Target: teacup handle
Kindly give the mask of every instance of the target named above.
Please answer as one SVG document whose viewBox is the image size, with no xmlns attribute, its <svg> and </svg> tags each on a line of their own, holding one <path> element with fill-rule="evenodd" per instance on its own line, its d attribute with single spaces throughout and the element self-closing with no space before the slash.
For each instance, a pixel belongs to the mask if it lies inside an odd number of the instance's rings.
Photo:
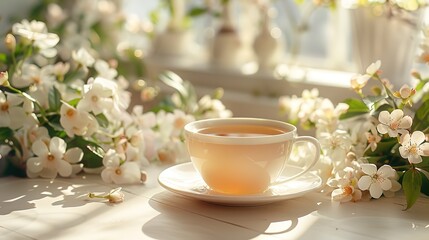
<svg viewBox="0 0 429 240">
<path fill-rule="evenodd" d="M 273 182 L 273 185 L 280 184 L 284 183 L 297 178 L 301 176 L 310 171 L 310 170 L 318 161 L 320 157 L 320 153 L 321 149 L 319 141 L 316 138 L 308 136 L 299 136 L 294 139 L 293 145 L 294 144 L 300 142 L 308 142 L 313 144 L 316 148 L 315 155 L 311 162 L 308 166 L 303 168 L 302 171 L 294 175 L 282 180 Z"/>
</svg>

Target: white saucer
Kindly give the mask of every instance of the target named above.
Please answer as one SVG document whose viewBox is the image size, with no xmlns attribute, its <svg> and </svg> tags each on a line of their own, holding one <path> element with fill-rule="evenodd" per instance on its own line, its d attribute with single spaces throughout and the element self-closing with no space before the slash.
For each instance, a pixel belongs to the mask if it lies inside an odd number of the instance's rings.
<svg viewBox="0 0 429 240">
<path fill-rule="evenodd" d="M 298 178 L 281 184 L 275 185 L 265 192 L 260 194 L 250 195 L 227 195 L 215 192 L 209 189 L 190 162 L 173 166 L 165 170 L 159 175 L 158 180 L 162 187 L 172 192 L 196 199 L 217 204 L 237 206 L 246 206 L 261 205 L 298 197 L 303 195 L 308 192 L 316 189 L 320 187 L 322 183 L 321 177 L 309 172 Z M 291 170 L 281 176 L 280 179 L 291 176 L 300 171 L 300 168 L 290 166 Z"/>
</svg>

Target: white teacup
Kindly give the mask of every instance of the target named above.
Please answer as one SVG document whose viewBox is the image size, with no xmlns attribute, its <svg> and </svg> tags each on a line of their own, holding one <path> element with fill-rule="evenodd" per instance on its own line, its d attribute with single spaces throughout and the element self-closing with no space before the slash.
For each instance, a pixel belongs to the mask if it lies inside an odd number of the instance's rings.
<svg viewBox="0 0 429 240">
<path fill-rule="evenodd" d="M 188 150 L 193 164 L 207 185 L 213 190 L 221 193 L 234 195 L 257 194 L 265 192 L 270 186 L 292 180 L 308 172 L 318 161 L 320 154 L 320 145 L 317 139 L 309 136 L 297 136 L 297 130 L 295 126 L 281 121 L 253 118 L 221 118 L 196 121 L 185 125 L 185 135 Z M 279 181 L 279 177 L 284 171 L 288 171 L 288 161 L 293 144 L 297 142 L 309 142 L 314 145 L 315 157 L 298 173 L 286 179 Z"/>
</svg>

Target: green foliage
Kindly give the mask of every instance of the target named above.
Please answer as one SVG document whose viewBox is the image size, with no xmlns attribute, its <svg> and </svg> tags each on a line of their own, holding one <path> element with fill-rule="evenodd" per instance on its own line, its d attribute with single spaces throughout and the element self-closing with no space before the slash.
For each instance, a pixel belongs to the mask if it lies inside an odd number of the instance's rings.
<svg viewBox="0 0 429 240">
<path fill-rule="evenodd" d="M 341 120 L 357 116 L 363 114 L 369 113 L 370 109 L 368 108 L 366 104 L 364 104 L 361 100 L 355 99 L 347 99 L 343 102 L 349 105 L 349 107 L 348 111 L 340 116 L 340 118 Z"/>
<path fill-rule="evenodd" d="M 406 210 L 410 208 L 414 205 L 420 194 L 422 183 L 422 179 L 421 172 L 416 169 L 412 168 L 408 170 L 407 170 L 403 176 L 402 185 L 406 197 L 407 205 Z"/>
<path fill-rule="evenodd" d="M 190 9 L 187 14 L 188 16 L 193 17 L 197 17 L 205 14 L 209 11 L 208 10 L 207 8 L 200 7 L 196 7 L 191 9 Z"/>
<path fill-rule="evenodd" d="M 68 148 L 78 147 L 78 148 L 82 149 L 84 156 L 81 162 L 82 163 L 83 163 L 85 167 L 90 168 L 95 168 L 102 167 L 103 165 L 102 161 L 103 159 L 104 151 L 101 147 L 101 146 L 94 142 L 87 140 L 83 139 L 82 137 L 76 136 L 70 141 L 68 142 L 67 143 Z"/>
<path fill-rule="evenodd" d="M 421 193 L 426 194 L 424 195 L 429 196 L 429 180 L 428 178 L 429 172 L 427 176 L 425 173 L 421 172 L 420 171 L 422 179 Z"/>
<path fill-rule="evenodd" d="M 416 113 L 413 120 L 413 124 L 411 128 L 413 131 L 417 131 L 418 130 L 427 133 L 429 129 L 429 120 L 428 122 L 429 116 L 429 102 L 427 101 L 423 103 L 416 112 Z"/>
<path fill-rule="evenodd" d="M 106 127 L 108 127 L 109 123 L 109 121 L 106 116 L 102 113 L 99 114 L 95 116 L 95 117 L 99 125 L 105 128 Z"/>
<path fill-rule="evenodd" d="M 61 95 L 57 88 L 54 85 L 50 90 L 48 94 L 49 110 L 54 112 L 59 110 L 62 104 L 61 101 Z"/>
</svg>

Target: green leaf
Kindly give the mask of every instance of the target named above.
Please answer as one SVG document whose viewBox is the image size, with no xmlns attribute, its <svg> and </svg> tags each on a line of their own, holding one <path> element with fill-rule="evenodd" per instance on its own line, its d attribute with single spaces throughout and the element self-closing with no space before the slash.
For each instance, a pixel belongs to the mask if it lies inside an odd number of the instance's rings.
<svg viewBox="0 0 429 240">
<path fill-rule="evenodd" d="M 60 109 L 61 105 L 61 94 L 58 89 L 54 86 L 49 90 L 48 96 L 49 108 L 52 111 L 57 111 Z"/>
<path fill-rule="evenodd" d="M 429 102 L 427 101 L 426 101 L 418 108 L 414 117 L 413 122 L 411 129 L 413 131 L 418 131 L 416 130 L 423 131 L 429 127 L 429 121 L 426 120 L 429 119 Z"/>
<path fill-rule="evenodd" d="M 63 82 L 66 83 L 70 82 L 74 80 L 83 78 L 87 75 L 86 74 L 83 70 L 78 70 L 76 71 L 71 71 L 65 74 Z"/>
<path fill-rule="evenodd" d="M 369 112 L 369 108 L 361 100 L 355 99 L 347 99 L 343 102 L 349 105 L 349 108 L 346 113 L 342 114 L 340 117 L 340 119 L 345 119 L 360 115 L 365 114 Z"/>
<path fill-rule="evenodd" d="M 67 143 L 68 148 L 78 147 L 79 148 L 83 151 L 84 156 L 82 159 L 81 163 L 87 168 L 97 168 L 103 166 L 102 160 L 103 160 L 104 151 L 97 143 L 86 140 L 81 137 L 77 136 L 76 137 L 71 140 L 71 141 Z"/>
<path fill-rule="evenodd" d="M 187 15 L 191 17 L 196 17 L 204 14 L 208 12 L 208 9 L 206 8 L 196 7 L 191 9 L 189 10 L 191 11 L 188 11 Z"/>
<path fill-rule="evenodd" d="M 80 98 L 76 98 L 74 99 L 73 99 L 67 102 L 70 106 L 75 107 L 76 107 L 79 102 L 81 99 Z"/>
<path fill-rule="evenodd" d="M 3 53 L 0 53 L 0 62 L 5 63 L 7 63 L 7 55 Z"/>
<path fill-rule="evenodd" d="M 428 177 L 429 173 L 426 174 L 422 171 L 420 171 L 422 179 L 421 193 L 426 194 L 424 195 L 429 196 L 429 181 Z"/>
<path fill-rule="evenodd" d="M 13 130 L 7 127 L 0 127 L 0 145 L 7 145 L 20 152 L 21 155 L 22 153 L 22 147 L 19 141 L 15 138 Z M 1 160 L 1 156 L 0 154 L 0 158 Z"/>
<path fill-rule="evenodd" d="M 374 107 L 374 105 L 383 100 L 387 98 L 386 97 L 385 95 L 378 95 L 376 96 L 369 96 L 362 99 L 363 101 L 366 105 L 368 109 L 373 109 Z"/>
<path fill-rule="evenodd" d="M 7 127 L 0 127 L 0 141 L 4 139 L 7 139 L 13 136 L 13 130 Z"/>
<path fill-rule="evenodd" d="M 99 125 L 104 128 L 108 127 L 109 123 L 109 122 L 106 116 L 102 113 L 99 114 L 95 116 L 95 117 Z"/>
<path fill-rule="evenodd" d="M 420 194 L 422 183 L 422 178 L 419 171 L 416 169 L 412 168 L 412 169 L 407 170 L 404 174 L 402 182 L 402 186 L 406 197 L 407 205 L 406 210 L 410 208 L 414 205 Z"/>
<path fill-rule="evenodd" d="M 370 156 L 382 156 L 391 155 L 391 152 L 392 150 L 398 142 L 396 138 L 383 138 L 378 144 L 377 142 L 377 147 L 375 151 L 373 153 L 369 148 L 365 153 L 365 155 Z"/>
<path fill-rule="evenodd" d="M 381 106 L 377 107 L 375 111 L 371 114 L 374 116 L 378 118 L 378 115 L 381 113 L 379 112 L 386 111 L 391 112 L 395 109 L 389 104 L 382 104 Z"/>
<path fill-rule="evenodd" d="M 159 76 L 159 79 L 167 85 L 173 88 L 178 91 L 181 96 L 188 96 L 188 93 L 186 88 L 184 87 L 182 78 L 181 78 L 176 74 L 170 71 L 166 71 Z"/>
</svg>

